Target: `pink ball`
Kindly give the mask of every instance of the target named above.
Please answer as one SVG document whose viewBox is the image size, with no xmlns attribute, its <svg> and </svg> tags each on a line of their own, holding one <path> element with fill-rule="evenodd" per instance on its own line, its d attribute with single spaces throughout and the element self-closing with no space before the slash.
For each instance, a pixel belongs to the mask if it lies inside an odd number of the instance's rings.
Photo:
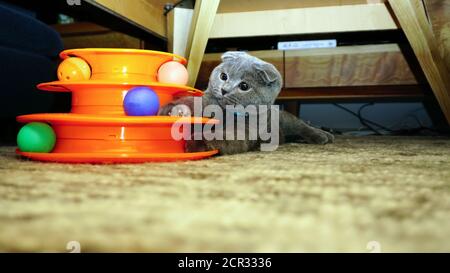
<svg viewBox="0 0 450 273">
<path fill-rule="evenodd" d="M 158 73 L 158 81 L 162 83 L 173 84 L 186 85 L 188 81 L 188 74 L 187 70 L 184 65 L 178 62 L 174 61 L 170 61 L 166 63 L 165 63 L 159 68 Z"/>
</svg>

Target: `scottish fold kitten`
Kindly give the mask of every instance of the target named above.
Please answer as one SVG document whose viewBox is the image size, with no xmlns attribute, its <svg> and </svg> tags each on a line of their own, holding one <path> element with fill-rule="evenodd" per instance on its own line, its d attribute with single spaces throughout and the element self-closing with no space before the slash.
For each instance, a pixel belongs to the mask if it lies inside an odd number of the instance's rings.
<svg viewBox="0 0 450 273">
<path fill-rule="evenodd" d="M 267 130 L 269 131 L 273 128 L 278 128 L 277 134 L 280 144 L 287 142 L 305 142 L 315 144 L 326 144 L 334 141 L 334 136 L 327 132 L 310 126 L 297 117 L 287 112 L 278 110 L 265 110 L 264 105 L 268 109 L 274 102 L 282 87 L 282 77 L 273 65 L 243 52 L 229 52 L 222 54 L 222 62 L 212 72 L 208 87 L 200 101 L 203 108 L 209 105 L 214 105 L 224 110 L 231 105 L 253 106 L 264 110 L 253 113 L 240 113 L 236 111 L 233 115 L 244 117 L 248 122 L 254 114 L 258 119 L 267 121 Z M 213 116 L 220 119 L 223 124 L 223 129 L 225 136 L 230 132 L 235 135 L 241 130 L 245 131 L 245 139 L 237 140 L 222 140 L 218 139 L 208 140 L 197 138 L 197 140 L 187 140 L 186 145 L 186 152 L 192 152 L 219 149 L 221 154 L 232 154 L 245 152 L 258 149 L 270 140 L 260 138 L 252 139 L 248 137 L 251 130 L 257 130 L 247 123 L 244 128 L 236 128 L 235 124 L 227 121 L 224 117 Z M 194 113 L 194 97 L 182 97 L 160 108 L 159 115 L 190 116 Z M 279 116 L 279 124 L 271 124 L 271 119 L 275 116 Z"/>
</svg>

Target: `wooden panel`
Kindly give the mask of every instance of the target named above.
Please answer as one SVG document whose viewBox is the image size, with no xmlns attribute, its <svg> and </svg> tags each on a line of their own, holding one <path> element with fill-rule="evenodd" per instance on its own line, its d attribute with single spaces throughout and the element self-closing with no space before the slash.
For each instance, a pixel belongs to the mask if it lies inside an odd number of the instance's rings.
<svg viewBox="0 0 450 273">
<path fill-rule="evenodd" d="M 361 4 L 374 3 L 380 3 L 381 0 L 315 0 L 284 0 L 280 1 L 266 0 L 223 0 L 219 6 L 218 13 L 242 12 L 245 11 L 260 11 L 264 10 L 285 9 L 299 8 L 320 7 L 328 6 L 349 5 Z"/>
<path fill-rule="evenodd" d="M 333 87 L 298 88 L 286 88 L 281 90 L 278 100 L 283 100 L 298 99 L 302 100 L 333 99 L 366 99 L 395 98 L 404 99 L 408 98 L 413 99 L 418 99 L 424 96 L 423 92 L 419 85 L 397 85 L 391 86 L 367 86 Z"/>
<path fill-rule="evenodd" d="M 338 47 L 333 49 L 312 49 L 304 50 L 286 51 L 285 56 L 285 87 L 308 87 L 331 86 L 383 85 L 410 84 L 416 84 L 417 82 L 397 44 L 386 44 L 384 45 L 375 45 L 353 46 Z"/>
<path fill-rule="evenodd" d="M 316 49 L 296 51 L 285 51 L 286 59 L 286 66 L 283 62 L 283 51 L 272 50 L 248 52 L 252 55 L 274 64 L 283 76 L 286 88 L 297 87 L 342 86 L 363 85 L 361 86 L 374 85 L 392 85 L 396 84 L 403 85 L 418 84 L 415 79 L 397 45 L 393 44 L 388 44 L 384 45 L 353 46 L 330 49 Z M 216 54 L 205 54 L 198 78 L 197 87 L 204 89 L 207 85 L 211 71 L 220 63 L 221 52 Z"/>
<path fill-rule="evenodd" d="M 327 7 L 278 10 L 228 13 L 217 14 L 209 38 L 240 37 L 246 37 L 270 35 L 321 33 L 357 31 L 386 30 L 397 29 L 397 26 L 384 4 L 365 4 L 361 5 L 350 5 Z"/>
<path fill-rule="evenodd" d="M 442 58 L 439 53 L 437 42 L 433 34 L 431 26 L 428 21 L 422 1 L 418 0 L 389 0 L 389 3 L 394 13 L 407 37 L 410 44 L 438 101 L 441 108 L 446 118 L 448 123 L 450 123 L 450 74 Z"/>
<path fill-rule="evenodd" d="M 66 36 L 69 35 L 73 35 L 88 34 L 93 33 L 110 32 L 111 30 L 105 27 L 95 24 L 88 22 L 75 22 L 77 23 L 63 24 L 59 24 L 51 25 L 52 29 L 53 28 L 62 35 Z"/>
<path fill-rule="evenodd" d="M 197 81 L 196 87 L 203 90 L 207 87 L 210 75 L 212 71 L 221 61 L 220 57 L 221 57 L 222 53 L 215 53 L 213 54 L 205 54 L 200 70 Z M 273 50 L 275 51 L 253 51 L 248 53 L 263 60 L 273 64 L 279 71 L 284 79 L 283 51 L 279 51 Z"/>
<path fill-rule="evenodd" d="M 141 42 L 139 39 L 123 34 L 115 32 L 111 32 L 109 33 L 93 34 L 89 35 L 77 36 L 68 36 L 62 38 L 65 49 L 82 48 L 98 47 L 109 48 L 126 48 L 141 49 Z"/>
<path fill-rule="evenodd" d="M 142 48 L 141 40 L 137 38 L 121 33 L 113 31 L 109 29 L 92 23 L 84 22 L 78 22 L 73 24 L 53 25 L 52 27 L 59 32 L 62 38 L 65 49 L 80 48 L 95 47 L 118 48 L 135 48 L 137 49 Z"/>
<path fill-rule="evenodd" d="M 101 7 L 112 13 L 116 14 L 158 36 L 162 37 L 166 37 L 166 17 L 163 15 L 165 3 L 175 3 L 175 0 L 130 0 L 126 1 L 122 0 L 87 0 L 88 2 Z"/>
</svg>

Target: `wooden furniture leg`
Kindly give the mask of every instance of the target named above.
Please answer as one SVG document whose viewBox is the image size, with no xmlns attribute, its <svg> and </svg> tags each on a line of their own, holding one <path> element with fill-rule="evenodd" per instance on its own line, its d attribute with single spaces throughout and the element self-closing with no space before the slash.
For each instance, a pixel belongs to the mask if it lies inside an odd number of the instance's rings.
<svg viewBox="0 0 450 273">
<path fill-rule="evenodd" d="M 185 57 L 186 57 L 186 49 L 188 36 L 193 15 L 193 10 L 189 9 L 181 8 L 173 8 L 167 15 L 167 30 L 168 48 L 169 52 Z"/>
<path fill-rule="evenodd" d="M 186 53 L 185 55 L 188 60 L 189 83 L 190 86 L 194 86 L 196 81 L 203 58 L 209 36 L 220 1 L 221 0 L 196 0 L 195 6 L 188 38 L 187 40 Z"/>
<path fill-rule="evenodd" d="M 284 110 L 298 117 L 299 116 L 300 106 L 300 102 L 297 100 L 288 100 L 283 102 L 284 106 Z"/>
<path fill-rule="evenodd" d="M 425 75 L 448 122 L 450 125 L 450 74 L 439 52 L 436 39 L 433 34 L 431 26 L 427 18 L 422 0 L 389 0 L 389 3 L 395 16 L 398 20 L 416 56 Z"/>
</svg>

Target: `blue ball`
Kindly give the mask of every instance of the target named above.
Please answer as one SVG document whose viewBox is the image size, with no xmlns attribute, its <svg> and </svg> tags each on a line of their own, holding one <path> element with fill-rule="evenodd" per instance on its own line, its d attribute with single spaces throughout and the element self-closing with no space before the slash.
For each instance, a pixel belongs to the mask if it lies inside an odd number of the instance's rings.
<svg viewBox="0 0 450 273">
<path fill-rule="evenodd" d="M 136 87 L 129 90 L 126 95 L 124 99 L 124 104 L 123 102 L 125 113 L 130 116 L 146 116 L 157 115 L 160 105 L 158 96 L 155 91 L 150 88 L 146 87 Z"/>
</svg>

